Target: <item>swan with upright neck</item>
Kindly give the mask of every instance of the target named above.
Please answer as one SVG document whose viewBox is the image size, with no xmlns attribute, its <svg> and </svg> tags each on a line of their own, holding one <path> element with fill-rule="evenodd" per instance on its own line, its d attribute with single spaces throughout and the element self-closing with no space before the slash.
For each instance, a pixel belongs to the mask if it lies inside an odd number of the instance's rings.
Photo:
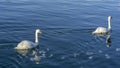
<svg viewBox="0 0 120 68">
<path fill-rule="evenodd" d="M 35 43 L 28 40 L 24 40 L 19 43 L 18 43 L 17 47 L 14 48 L 16 49 L 29 49 L 33 48 L 37 46 L 39 41 L 38 40 L 38 33 L 42 34 L 41 30 L 40 29 L 36 29 L 35 36 Z"/>
<path fill-rule="evenodd" d="M 108 16 L 108 29 L 107 29 L 103 27 L 98 27 L 94 32 L 93 30 L 92 34 L 106 34 L 111 31 L 111 21 L 112 17 L 110 16 Z"/>
</svg>

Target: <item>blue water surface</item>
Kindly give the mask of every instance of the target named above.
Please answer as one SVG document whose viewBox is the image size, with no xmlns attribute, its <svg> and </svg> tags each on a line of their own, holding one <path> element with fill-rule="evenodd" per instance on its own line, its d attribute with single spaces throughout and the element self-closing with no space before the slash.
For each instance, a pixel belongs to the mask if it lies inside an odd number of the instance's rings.
<svg viewBox="0 0 120 68">
<path fill-rule="evenodd" d="M 118 0 L 0 0 L 0 68 L 119 68 L 120 66 L 120 41 L 119 43 L 120 37 L 120 31 L 119 27 L 120 23 L 120 1 Z M 39 47 L 29 50 L 15 50 L 14 47 L 16 47 L 19 42 L 23 40 L 29 40 L 34 42 L 35 31 L 38 27 L 43 33 L 39 37 Z M 112 28 L 111 36 L 110 38 L 111 42 L 106 43 L 107 37 L 105 36 L 99 37 L 92 35 L 92 33 L 98 26 L 102 26 L 107 28 L 107 18 L 108 16 L 112 16 L 111 24 Z"/>
</svg>

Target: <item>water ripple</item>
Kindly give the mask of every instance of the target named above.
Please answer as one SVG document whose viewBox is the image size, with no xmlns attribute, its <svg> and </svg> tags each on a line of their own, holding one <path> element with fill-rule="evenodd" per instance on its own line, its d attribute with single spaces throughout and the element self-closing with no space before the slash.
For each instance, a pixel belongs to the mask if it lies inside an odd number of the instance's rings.
<svg viewBox="0 0 120 68">
<path fill-rule="evenodd" d="M 1 60 L 0 58 L 0 67 L 3 68 L 3 67 L 8 68 L 21 68 L 22 67 L 21 63 L 22 62 L 17 60 L 21 58 L 16 58 L 10 55 L 5 55 L 7 54 L 9 53 L 7 53 L 5 54 L 5 53 L 1 55 L 0 56 Z M 9 57 L 8 58 L 8 56 L 9 56 Z"/>
</svg>

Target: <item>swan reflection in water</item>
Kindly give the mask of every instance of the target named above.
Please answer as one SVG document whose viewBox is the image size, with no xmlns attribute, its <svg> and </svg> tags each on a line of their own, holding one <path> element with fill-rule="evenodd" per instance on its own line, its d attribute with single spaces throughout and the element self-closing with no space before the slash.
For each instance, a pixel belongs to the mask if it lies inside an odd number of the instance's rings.
<svg viewBox="0 0 120 68">
<path fill-rule="evenodd" d="M 106 42 L 106 46 L 109 47 L 111 46 L 111 35 L 107 35 Z"/>
<path fill-rule="evenodd" d="M 41 60 L 40 56 L 38 54 L 38 48 L 35 48 L 31 49 L 16 49 L 17 53 L 18 53 L 23 56 L 29 56 L 30 54 L 30 59 L 36 63 L 36 64 L 40 64 L 40 60 Z M 31 58 L 31 56 L 32 56 L 32 57 Z"/>
<path fill-rule="evenodd" d="M 111 36 L 110 32 L 105 34 L 103 33 L 94 34 L 95 36 L 100 37 L 104 37 L 105 35 L 106 39 L 106 46 L 109 47 L 111 46 Z"/>
</svg>

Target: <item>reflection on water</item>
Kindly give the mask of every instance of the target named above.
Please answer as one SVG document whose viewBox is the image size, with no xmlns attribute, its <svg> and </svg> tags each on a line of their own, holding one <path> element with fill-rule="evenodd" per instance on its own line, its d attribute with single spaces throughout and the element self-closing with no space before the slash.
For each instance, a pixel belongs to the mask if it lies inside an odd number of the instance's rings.
<svg viewBox="0 0 120 68">
<path fill-rule="evenodd" d="M 38 48 L 35 48 L 31 49 L 16 49 L 17 52 L 23 56 L 27 56 L 29 57 L 32 62 L 33 60 L 36 64 L 40 64 L 40 60 L 41 58 L 38 54 Z M 31 55 L 33 56 L 28 56 L 30 55 Z"/>
<path fill-rule="evenodd" d="M 39 56 L 37 51 L 35 50 L 33 50 L 32 55 L 35 55 L 33 56 L 35 57 L 31 58 L 33 62 L 34 60 L 36 64 L 40 64 L 40 56 Z"/>
<path fill-rule="evenodd" d="M 31 50 L 29 49 L 16 49 L 16 51 L 20 54 L 24 56 L 28 54 Z"/>
<path fill-rule="evenodd" d="M 108 68 L 113 67 L 117 68 L 120 67 L 119 59 L 120 55 L 120 49 L 119 42 L 120 38 L 119 27 L 119 15 L 120 9 L 119 11 L 120 6 L 117 6 L 120 2 L 119 0 L 114 0 L 116 1 L 110 0 L 90 0 L 53 0 L 55 1 L 49 0 L 0 0 L 0 12 L 1 10 L 0 17 L 0 48 L 0 66 L 2 66 L 2 68 L 8 68 L 6 67 L 13 68 L 72 68 L 70 67 L 77 68 Z M 40 28 L 43 32 L 43 34 L 40 38 L 40 48 L 28 50 L 16 50 L 16 52 L 13 48 L 17 45 L 18 41 L 25 39 L 28 39 L 33 41 L 34 37 L 34 33 L 32 31 L 36 29 L 36 28 Z M 109 35 L 98 35 L 95 39 L 91 34 L 93 28 L 99 26 L 97 25 L 102 25 L 105 27 L 107 26 L 105 22 L 106 16 L 107 16 L 111 14 L 114 18 L 111 23 L 114 30 L 114 32 L 112 32 L 112 37 L 111 39 L 111 34 Z M 114 46 L 110 47 L 111 45 L 111 40 Z M 111 48 L 106 48 L 109 47 Z"/>
<path fill-rule="evenodd" d="M 109 47 L 111 46 L 111 35 L 107 35 L 106 40 L 106 46 Z"/>
<path fill-rule="evenodd" d="M 111 33 L 110 32 L 106 34 L 102 33 L 94 34 L 95 36 L 100 37 L 104 37 L 105 35 L 106 39 L 106 46 L 109 47 L 111 46 Z"/>
</svg>

